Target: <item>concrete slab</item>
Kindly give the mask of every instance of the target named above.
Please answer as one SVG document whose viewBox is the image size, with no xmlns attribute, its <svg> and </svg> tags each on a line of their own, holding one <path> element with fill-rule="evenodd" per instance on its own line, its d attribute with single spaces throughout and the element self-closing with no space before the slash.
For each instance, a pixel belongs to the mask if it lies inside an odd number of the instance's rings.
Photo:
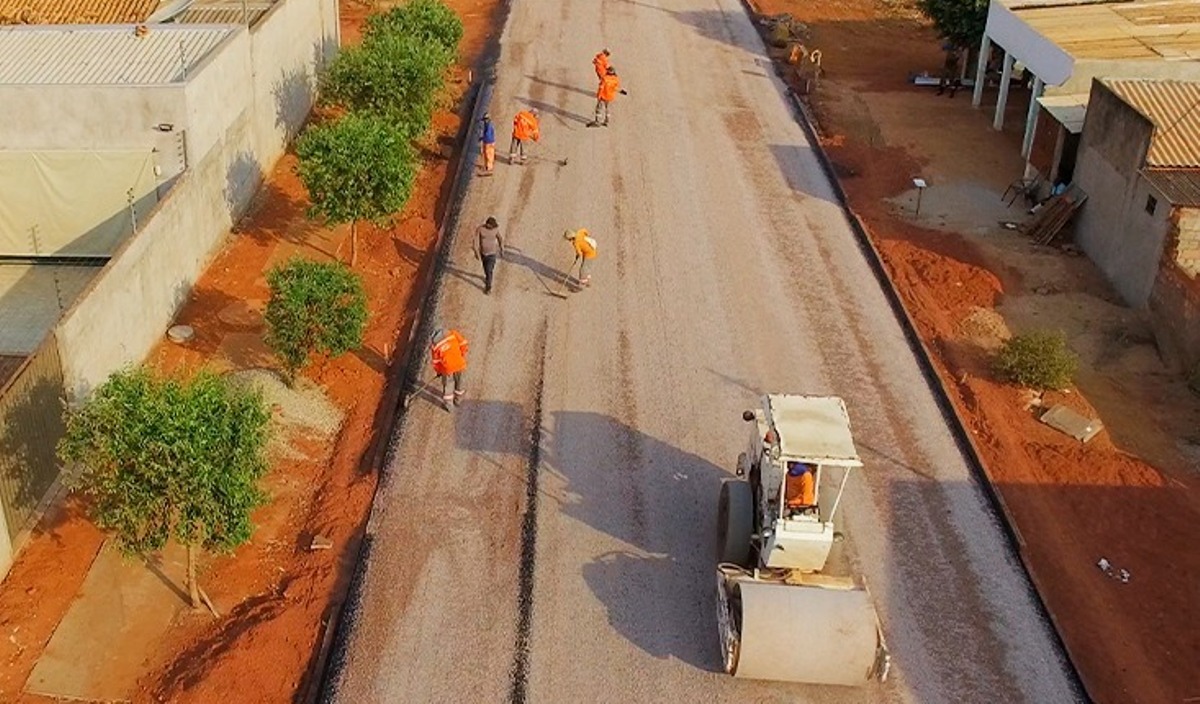
<svg viewBox="0 0 1200 704">
<path fill-rule="evenodd" d="M 101 267 L 3 264 L 0 268 L 0 355 L 26 356 L 34 351 L 65 309 L 70 306 L 93 278 L 101 271 Z"/>
<path fill-rule="evenodd" d="M 177 614 L 188 607 L 186 592 L 186 551 L 172 545 L 156 563 L 150 564 L 122 556 L 109 542 L 99 553 L 75 600 L 59 625 L 25 685 L 25 692 L 49 697 L 88 701 L 129 701 L 147 656 L 169 628 Z"/>
<path fill-rule="evenodd" d="M 1104 428 L 1102 420 L 1088 418 L 1064 405 L 1058 403 L 1041 415 L 1040 421 L 1084 443 L 1088 442 Z"/>
</svg>

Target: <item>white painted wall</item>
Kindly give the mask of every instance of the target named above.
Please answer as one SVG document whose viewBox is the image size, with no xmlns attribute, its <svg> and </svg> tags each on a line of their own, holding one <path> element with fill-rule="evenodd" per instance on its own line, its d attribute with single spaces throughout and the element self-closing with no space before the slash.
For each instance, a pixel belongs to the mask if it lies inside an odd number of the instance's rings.
<svg viewBox="0 0 1200 704">
<path fill-rule="evenodd" d="M 183 91 L 185 113 L 179 120 L 187 125 L 188 170 L 175 184 L 139 232 L 128 240 L 87 290 L 64 315 L 56 330 L 68 394 L 75 399 L 85 396 L 119 367 L 142 361 L 164 333 L 206 265 L 226 237 L 232 223 L 245 210 L 259 184 L 306 119 L 314 97 L 318 62 L 336 52 L 337 0 L 282 0 L 250 31 L 238 31 L 198 67 Z"/>
</svg>

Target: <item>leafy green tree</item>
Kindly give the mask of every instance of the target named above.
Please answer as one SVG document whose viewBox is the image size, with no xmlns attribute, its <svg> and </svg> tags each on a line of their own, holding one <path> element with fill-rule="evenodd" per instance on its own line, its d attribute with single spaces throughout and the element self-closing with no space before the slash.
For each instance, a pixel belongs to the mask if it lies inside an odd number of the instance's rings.
<svg viewBox="0 0 1200 704">
<path fill-rule="evenodd" d="M 923 13 L 933 21 L 940 35 L 957 47 L 962 48 L 973 49 L 979 46 L 985 29 L 989 4 L 989 0 L 919 0 L 919 6 Z"/>
<path fill-rule="evenodd" d="M 1001 379 L 1027 387 L 1041 389 L 1063 389 L 1070 385 L 1078 366 L 1078 357 L 1069 348 L 1062 332 L 1034 331 L 1010 338 L 1001 349 L 994 360 L 995 371 Z"/>
<path fill-rule="evenodd" d="M 98 526 L 110 533 L 124 553 L 142 556 L 161 550 L 172 538 L 188 548 L 188 587 L 193 607 L 200 608 L 201 598 L 213 608 L 196 579 L 196 549 L 227 552 L 247 541 L 253 531 L 249 512 L 266 500 L 257 483 L 267 470 L 266 451 L 270 414 L 260 394 L 205 371 L 188 380 L 157 377 L 143 367 L 114 373 L 81 408 L 68 414 L 65 435 L 57 447 L 61 459 L 81 465 L 76 487 L 92 498 L 91 509 Z"/>
<path fill-rule="evenodd" d="M 327 263 L 295 258 L 285 264 L 272 268 L 266 277 L 271 291 L 264 318 L 267 326 L 266 341 L 284 363 L 288 384 L 293 383 L 296 375 L 315 351 L 336 356 L 361 346 L 367 321 L 367 301 L 361 278 L 344 265 L 336 262 Z"/>
<path fill-rule="evenodd" d="M 402 132 L 382 118 L 349 114 L 334 122 L 309 127 L 297 142 L 296 149 L 299 160 L 297 171 L 308 192 L 311 202 L 309 217 L 321 217 L 331 224 L 349 223 L 351 232 L 351 266 L 357 262 L 357 223 L 362 220 L 382 222 L 405 206 L 411 194 L 417 173 L 417 157 L 409 141 Z"/>
<path fill-rule="evenodd" d="M 444 74 L 453 54 L 436 43 L 403 34 L 386 33 L 373 40 L 342 51 L 333 62 L 323 77 L 322 95 L 326 103 L 343 107 L 352 112 L 379 116 L 388 119 L 410 140 L 418 139 L 429 128 L 436 100 L 444 86 Z"/>
<path fill-rule="evenodd" d="M 463 26 L 459 17 L 447 6 L 438 0 L 410 0 L 405 3 L 382 13 L 374 14 L 367 18 L 367 25 L 364 36 L 364 42 L 369 43 L 387 35 L 394 35 L 414 37 L 422 41 L 436 44 L 454 56 L 463 35 Z"/>
</svg>

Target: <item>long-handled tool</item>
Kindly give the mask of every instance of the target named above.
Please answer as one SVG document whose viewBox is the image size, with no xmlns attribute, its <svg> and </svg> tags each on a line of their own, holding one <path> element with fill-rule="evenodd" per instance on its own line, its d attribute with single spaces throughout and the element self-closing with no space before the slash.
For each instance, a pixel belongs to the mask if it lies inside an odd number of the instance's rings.
<svg viewBox="0 0 1200 704">
<path fill-rule="evenodd" d="M 577 264 L 580 264 L 581 260 L 580 256 L 576 255 L 564 277 L 561 285 L 556 295 L 561 298 L 565 298 L 565 290 L 569 282 Z"/>
</svg>

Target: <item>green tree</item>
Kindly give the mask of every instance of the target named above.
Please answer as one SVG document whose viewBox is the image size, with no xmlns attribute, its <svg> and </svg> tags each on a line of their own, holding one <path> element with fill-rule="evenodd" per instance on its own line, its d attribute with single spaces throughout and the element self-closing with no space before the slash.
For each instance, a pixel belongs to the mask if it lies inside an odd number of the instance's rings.
<svg viewBox="0 0 1200 704">
<path fill-rule="evenodd" d="M 1001 379 L 1027 387 L 1041 389 L 1062 389 L 1069 386 L 1078 366 L 1078 357 L 1069 348 L 1062 332 L 1034 331 L 1009 338 L 994 359 L 994 370 Z"/>
<path fill-rule="evenodd" d="M 374 14 L 367 18 L 367 25 L 364 35 L 364 41 L 369 43 L 386 35 L 410 36 L 422 41 L 437 44 L 452 55 L 456 52 L 463 35 L 463 26 L 459 17 L 447 6 L 438 0 L 410 0 L 405 3 L 382 13 Z"/>
<path fill-rule="evenodd" d="M 196 550 L 229 551 L 248 540 L 253 531 L 249 512 L 266 500 L 257 483 L 267 470 L 266 451 L 270 414 L 260 394 L 205 371 L 188 380 L 157 377 L 142 367 L 113 374 L 78 410 L 68 413 L 65 434 L 58 447 L 60 458 L 82 466 L 75 485 L 91 498 L 91 509 L 98 526 L 110 533 L 124 553 L 142 556 L 161 550 L 171 538 L 188 548 L 188 587 L 193 607 L 200 608 L 201 598 L 213 608 L 196 579 Z"/>
<path fill-rule="evenodd" d="M 367 320 L 367 302 L 361 278 L 344 265 L 336 262 L 325 263 L 295 258 L 285 264 L 274 267 L 268 273 L 267 279 L 271 294 L 264 315 L 267 328 L 266 341 L 283 362 L 288 383 L 293 383 L 296 375 L 315 351 L 336 356 L 361 346 Z"/>
<path fill-rule="evenodd" d="M 373 40 L 341 52 L 323 76 L 321 93 L 326 103 L 342 107 L 352 112 L 384 117 L 395 126 L 410 140 L 419 139 L 429 127 L 436 101 L 444 86 L 444 74 L 453 54 L 438 44 L 415 37 L 386 32 Z"/>
<path fill-rule="evenodd" d="M 349 223 L 351 232 L 351 266 L 357 262 L 357 223 L 362 220 L 381 222 L 404 207 L 410 197 L 417 173 L 416 155 L 408 139 L 395 127 L 382 118 L 349 114 L 334 122 L 310 127 L 297 142 L 296 151 L 299 158 L 297 172 L 308 192 L 311 203 L 309 217 L 321 217 L 331 224 Z"/>
<path fill-rule="evenodd" d="M 932 20 L 941 36 L 957 47 L 973 49 L 980 45 L 986 24 L 989 4 L 989 0 L 919 0 L 919 6 L 923 13 Z"/>
</svg>

